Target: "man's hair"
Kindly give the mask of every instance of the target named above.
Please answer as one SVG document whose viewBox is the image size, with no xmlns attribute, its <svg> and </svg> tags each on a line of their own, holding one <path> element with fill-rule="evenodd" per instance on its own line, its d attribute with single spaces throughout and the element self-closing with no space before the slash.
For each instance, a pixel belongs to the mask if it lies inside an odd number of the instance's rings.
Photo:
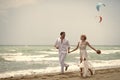
<svg viewBox="0 0 120 80">
<path fill-rule="evenodd" d="M 60 35 L 62 35 L 66 32 L 61 32 Z"/>
</svg>

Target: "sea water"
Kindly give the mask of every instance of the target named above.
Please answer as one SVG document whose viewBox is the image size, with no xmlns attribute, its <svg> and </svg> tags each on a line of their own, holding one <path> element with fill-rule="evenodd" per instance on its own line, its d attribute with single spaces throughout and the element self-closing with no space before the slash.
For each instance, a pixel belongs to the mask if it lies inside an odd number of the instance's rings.
<svg viewBox="0 0 120 80">
<path fill-rule="evenodd" d="M 50 46 L 0 46 L 0 78 L 12 76 L 26 75 L 37 74 L 41 74 L 55 72 L 60 72 L 60 67 L 58 57 L 58 51 L 53 46 L 49 45 Z M 92 50 L 88 48 L 87 49 L 89 61 L 92 63 L 96 70 L 98 68 L 103 68 L 108 67 L 106 68 L 113 67 L 120 67 L 120 46 L 116 46 L 112 45 L 108 46 L 104 45 L 98 45 L 94 47 L 101 50 L 103 52 L 99 55 L 97 54 Z M 79 70 L 78 63 L 79 65 L 79 50 L 76 51 L 67 55 L 66 60 L 65 60 L 70 66 L 68 70 L 69 71 L 75 71 Z M 72 49 L 76 47 L 75 46 L 71 46 Z"/>
</svg>

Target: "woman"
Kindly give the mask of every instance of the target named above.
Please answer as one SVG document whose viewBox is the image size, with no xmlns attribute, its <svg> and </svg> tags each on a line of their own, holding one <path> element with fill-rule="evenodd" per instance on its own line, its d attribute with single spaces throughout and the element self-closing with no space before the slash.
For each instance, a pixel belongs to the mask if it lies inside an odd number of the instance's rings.
<svg viewBox="0 0 120 80">
<path fill-rule="evenodd" d="M 86 41 L 87 38 L 86 35 L 81 35 L 81 41 L 79 42 L 78 43 L 76 48 L 69 52 L 73 52 L 76 51 L 79 47 L 80 49 L 80 66 L 79 64 L 80 68 L 80 73 L 82 77 L 86 77 L 94 74 L 92 68 L 91 64 L 88 62 L 88 57 L 86 49 L 87 45 L 88 46 L 92 49 L 97 53 L 99 54 L 102 52 L 99 50 L 97 50 L 90 45 L 89 42 Z"/>
</svg>

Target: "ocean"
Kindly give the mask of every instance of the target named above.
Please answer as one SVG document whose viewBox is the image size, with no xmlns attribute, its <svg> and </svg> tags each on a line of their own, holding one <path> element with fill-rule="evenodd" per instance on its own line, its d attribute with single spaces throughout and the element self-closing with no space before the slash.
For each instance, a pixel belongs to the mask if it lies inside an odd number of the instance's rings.
<svg viewBox="0 0 120 80">
<path fill-rule="evenodd" d="M 51 45 L 47 46 L 46 45 L 44 46 L 0 46 L 0 78 L 14 76 L 26 75 L 37 74 L 51 73 L 56 72 L 60 72 L 60 67 L 58 59 L 58 53 L 56 49 L 52 46 Z M 95 69 L 105 68 L 116 67 L 120 67 L 120 46 L 110 45 L 111 46 L 103 45 L 97 45 L 93 47 L 97 48 L 95 49 L 99 49 L 103 52 L 99 55 L 94 52 L 94 51 L 89 48 L 87 48 L 88 55 L 89 60 L 93 65 Z M 65 61 L 70 65 L 68 72 L 69 71 L 75 71 L 79 70 L 78 64 L 79 62 L 79 50 L 76 50 L 78 51 L 68 54 Z M 72 50 L 75 46 L 71 46 Z"/>
</svg>

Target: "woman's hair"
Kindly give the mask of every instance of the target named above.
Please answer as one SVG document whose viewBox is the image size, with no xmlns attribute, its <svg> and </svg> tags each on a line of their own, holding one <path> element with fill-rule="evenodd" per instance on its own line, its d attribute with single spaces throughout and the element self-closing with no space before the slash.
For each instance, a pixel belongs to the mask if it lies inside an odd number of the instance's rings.
<svg viewBox="0 0 120 80">
<path fill-rule="evenodd" d="M 83 36 L 85 41 L 87 39 L 86 35 L 81 35 L 81 39 Z"/>
</svg>

